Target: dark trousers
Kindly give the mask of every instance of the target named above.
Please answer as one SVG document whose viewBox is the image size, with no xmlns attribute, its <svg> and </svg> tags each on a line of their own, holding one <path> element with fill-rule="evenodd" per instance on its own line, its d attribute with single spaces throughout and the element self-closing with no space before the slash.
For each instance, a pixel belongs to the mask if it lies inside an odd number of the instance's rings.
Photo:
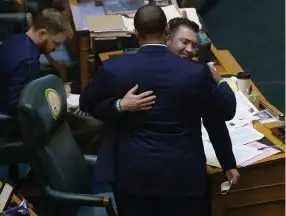
<svg viewBox="0 0 286 216">
<path fill-rule="evenodd" d="M 99 138 L 101 133 L 103 129 L 103 122 L 94 118 L 90 116 L 80 116 L 69 113 L 67 116 L 67 121 L 72 131 L 73 135 L 82 151 L 85 154 L 97 154 L 98 148 L 99 148 L 98 143 Z"/>
<path fill-rule="evenodd" d="M 188 196 L 145 196 L 133 195 L 116 191 L 114 194 L 117 206 L 118 216 L 202 216 L 203 200 L 198 200 Z"/>
</svg>

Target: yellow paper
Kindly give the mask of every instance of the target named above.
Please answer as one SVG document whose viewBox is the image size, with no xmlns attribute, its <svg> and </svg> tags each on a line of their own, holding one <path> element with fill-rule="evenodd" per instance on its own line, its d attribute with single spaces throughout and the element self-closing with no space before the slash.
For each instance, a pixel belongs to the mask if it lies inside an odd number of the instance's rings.
<svg viewBox="0 0 286 216">
<path fill-rule="evenodd" d="M 237 92 L 238 88 L 237 90 L 237 85 L 235 83 L 231 82 L 232 83 L 228 82 L 229 85 L 234 92 Z"/>
</svg>

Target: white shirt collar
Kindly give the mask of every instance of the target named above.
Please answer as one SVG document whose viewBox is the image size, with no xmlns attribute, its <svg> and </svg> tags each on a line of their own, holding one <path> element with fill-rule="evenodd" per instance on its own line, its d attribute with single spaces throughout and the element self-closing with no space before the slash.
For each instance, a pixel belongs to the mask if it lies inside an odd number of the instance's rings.
<svg viewBox="0 0 286 216">
<path fill-rule="evenodd" d="M 163 44 L 145 44 L 143 45 L 139 48 L 146 46 L 158 46 L 167 47 L 167 45 Z"/>
</svg>

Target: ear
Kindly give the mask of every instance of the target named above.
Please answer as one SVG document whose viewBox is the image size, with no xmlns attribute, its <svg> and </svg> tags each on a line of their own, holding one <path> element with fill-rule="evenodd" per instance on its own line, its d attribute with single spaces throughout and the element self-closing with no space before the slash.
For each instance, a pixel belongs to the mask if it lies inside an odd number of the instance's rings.
<svg viewBox="0 0 286 216">
<path fill-rule="evenodd" d="M 41 40 L 43 38 L 46 37 L 47 33 L 48 32 L 44 29 L 40 29 L 39 32 L 39 36 Z"/>
<path fill-rule="evenodd" d="M 167 46 L 171 45 L 170 44 L 170 39 L 168 38 L 167 42 Z"/>
<path fill-rule="evenodd" d="M 137 42 L 139 39 L 139 35 L 137 30 L 135 28 L 134 32 Z"/>
</svg>

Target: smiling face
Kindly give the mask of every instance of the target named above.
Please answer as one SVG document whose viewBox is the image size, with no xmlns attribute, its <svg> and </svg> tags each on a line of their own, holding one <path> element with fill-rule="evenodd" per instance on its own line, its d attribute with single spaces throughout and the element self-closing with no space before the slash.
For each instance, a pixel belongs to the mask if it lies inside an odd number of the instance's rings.
<svg viewBox="0 0 286 216">
<path fill-rule="evenodd" d="M 168 47 L 173 53 L 182 57 L 186 59 L 191 59 L 196 55 L 198 44 L 198 33 L 189 28 L 182 26 L 180 26 L 170 37 L 168 41 Z"/>
</svg>

